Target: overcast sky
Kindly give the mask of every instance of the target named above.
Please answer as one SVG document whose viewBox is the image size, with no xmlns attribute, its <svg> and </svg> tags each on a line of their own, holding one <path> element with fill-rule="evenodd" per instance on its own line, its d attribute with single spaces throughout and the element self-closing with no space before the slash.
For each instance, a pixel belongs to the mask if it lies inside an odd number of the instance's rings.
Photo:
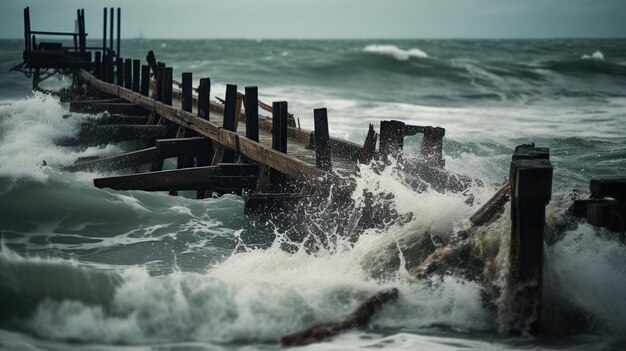
<svg viewBox="0 0 626 351">
<path fill-rule="evenodd" d="M 90 38 L 100 38 L 102 34 L 102 7 L 107 6 L 122 7 L 122 37 L 137 37 L 142 33 L 145 38 L 534 38 L 557 37 L 626 37 L 626 0 L 322 0 L 116 0 L 98 1 L 76 0 L 0 0 L 0 38 L 19 38 L 23 36 L 23 20 L 22 9 L 29 5 L 31 9 L 32 30 L 72 30 L 77 7 L 85 8 L 87 29 Z"/>
</svg>

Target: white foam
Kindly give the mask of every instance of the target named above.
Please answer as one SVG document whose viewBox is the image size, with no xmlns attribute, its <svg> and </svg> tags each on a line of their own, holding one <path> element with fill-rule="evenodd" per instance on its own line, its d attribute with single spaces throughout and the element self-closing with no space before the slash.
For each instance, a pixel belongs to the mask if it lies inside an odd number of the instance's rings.
<svg viewBox="0 0 626 351">
<path fill-rule="evenodd" d="M 425 52 L 419 49 L 415 48 L 410 49 L 406 50 L 401 49 L 396 46 L 392 45 L 367 45 L 363 50 L 364 52 L 373 53 L 390 56 L 398 60 L 403 61 L 409 60 L 411 58 L 426 58 L 429 56 Z"/>
<path fill-rule="evenodd" d="M 604 60 L 604 56 L 602 52 L 598 50 L 593 53 L 594 54 L 589 55 L 587 54 L 583 54 L 581 57 L 581 59 L 590 60 Z"/>
<path fill-rule="evenodd" d="M 117 147 L 111 146 L 104 149 L 93 147 L 81 151 L 71 148 L 63 148 L 55 145 L 55 140 L 74 135 L 78 127 L 87 115 L 74 114 L 66 118 L 62 117 L 69 112 L 55 97 L 35 92 L 34 96 L 25 99 L 14 101 L 8 105 L 0 105 L 0 176 L 9 177 L 15 179 L 24 178 L 45 181 L 54 169 L 49 167 L 42 167 L 44 159 L 48 166 L 56 167 L 71 164 L 80 156 L 90 156 L 105 152 L 109 152 Z"/>
</svg>

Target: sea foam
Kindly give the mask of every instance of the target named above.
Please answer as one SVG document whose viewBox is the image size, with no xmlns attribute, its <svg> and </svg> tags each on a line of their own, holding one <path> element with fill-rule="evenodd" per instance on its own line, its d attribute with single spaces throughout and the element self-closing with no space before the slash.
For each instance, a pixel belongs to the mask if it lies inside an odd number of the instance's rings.
<svg viewBox="0 0 626 351">
<path fill-rule="evenodd" d="M 409 60 L 411 58 L 426 58 L 429 56 L 425 52 L 420 49 L 414 48 L 407 50 L 401 49 L 396 46 L 392 45 L 367 45 L 362 51 L 369 53 L 375 53 L 390 56 L 398 60 L 403 61 Z"/>
</svg>

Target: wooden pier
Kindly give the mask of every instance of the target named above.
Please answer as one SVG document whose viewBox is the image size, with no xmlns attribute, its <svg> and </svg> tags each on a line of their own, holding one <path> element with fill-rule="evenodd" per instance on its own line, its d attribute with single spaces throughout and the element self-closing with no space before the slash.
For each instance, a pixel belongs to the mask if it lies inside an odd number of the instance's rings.
<svg viewBox="0 0 626 351">
<path fill-rule="evenodd" d="M 34 89 L 41 90 L 39 83 L 55 73 L 64 73 L 73 76 L 73 86 L 57 93 L 67 103 L 71 112 L 98 115 L 88 118 L 75 136 L 57 141 L 58 145 L 71 147 L 125 142 L 137 148 L 121 154 L 79 159 L 75 164 L 64 167 L 66 171 L 116 172 L 116 175 L 93 179 L 96 187 L 123 190 L 163 191 L 175 196 L 181 191 L 194 191 L 199 200 L 215 194 L 235 193 L 244 196 L 246 214 L 293 210 L 302 199 L 326 193 L 332 184 L 350 185 L 350 176 L 356 174 L 359 165 L 372 163 L 379 168 L 392 166 L 392 158 L 405 171 L 437 191 L 461 192 L 477 182 L 473 179 L 446 171 L 442 148 L 445 129 L 440 127 L 409 125 L 397 120 L 381 121 L 377 132 L 372 124 L 363 143 L 356 143 L 332 137 L 329 133 L 330 117 L 326 108 L 311 110 L 315 130 L 300 129 L 286 101 L 263 102 L 259 100 L 258 88 L 254 86 L 238 87 L 228 83 L 225 92 L 212 92 L 210 77 L 202 77 L 194 88 L 192 72 L 175 72 L 150 50 L 144 59 L 123 57 L 120 53 L 121 9 L 103 9 L 103 46 L 87 47 L 83 10 L 77 10 L 76 33 L 31 31 L 29 7 L 24 11 L 25 37 L 24 62 L 14 68 L 32 76 Z M 469 220 L 471 227 L 463 231 L 459 241 L 438 249 L 410 271 L 417 279 L 433 273 L 456 249 L 465 250 L 475 229 L 487 225 L 500 216 L 506 203 L 511 200 L 511 238 L 509 250 L 510 269 L 500 301 L 502 310 L 513 315 L 508 317 L 509 331 L 538 333 L 540 329 L 545 207 L 551 199 L 553 169 L 549 159 L 549 149 L 530 144 L 517 146 L 510 167 L 510 178 L 492 198 Z M 590 223 L 619 231 L 623 241 L 625 229 L 624 180 L 591 182 L 592 198 L 574 203 L 574 214 L 587 218 Z M 377 298 L 365 314 L 349 320 L 335 329 L 342 330 L 365 323 L 382 302 Z M 405 138 L 421 133 L 421 147 L 418 155 L 406 155 L 402 153 Z M 73 37 L 73 46 L 65 47 L 62 43 L 40 41 L 37 36 Z M 164 159 L 176 158 L 176 169 L 164 169 Z M 416 191 L 424 191 L 424 184 L 407 180 L 407 184 Z M 380 295 L 388 297 L 384 301 L 397 299 L 396 292 Z M 224 99 L 210 96 L 223 94 Z"/>
</svg>

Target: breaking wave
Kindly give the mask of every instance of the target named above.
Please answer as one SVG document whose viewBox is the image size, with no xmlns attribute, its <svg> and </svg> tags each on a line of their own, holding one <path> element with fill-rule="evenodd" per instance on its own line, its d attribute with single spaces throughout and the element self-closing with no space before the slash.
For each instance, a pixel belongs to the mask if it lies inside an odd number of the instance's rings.
<svg viewBox="0 0 626 351">
<path fill-rule="evenodd" d="M 419 49 L 414 48 L 407 50 L 401 49 L 396 46 L 392 45 L 368 45 L 362 50 L 367 53 L 373 53 L 390 56 L 400 61 L 405 61 L 411 58 L 427 58 L 428 56 L 425 52 Z"/>
</svg>

